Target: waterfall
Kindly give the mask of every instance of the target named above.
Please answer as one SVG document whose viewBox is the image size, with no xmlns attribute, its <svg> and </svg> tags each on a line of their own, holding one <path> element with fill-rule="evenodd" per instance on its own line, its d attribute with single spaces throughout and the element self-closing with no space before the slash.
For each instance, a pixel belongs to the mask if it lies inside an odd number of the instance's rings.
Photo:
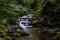
<svg viewBox="0 0 60 40">
<path fill-rule="evenodd" d="M 31 33 L 28 27 L 21 24 L 21 21 L 20 24 L 21 28 L 22 27 L 25 32 L 29 34 L 29 37 L 32 37 Z"/>
<path fill-rule="evenodd" d="M 32 25 L 28 25 L 32 23 L 27 19 L 32 18 L 33 14 L 27 14 L 29 15 L 25 15 L 19 18 L 19 24 L 23 29 L 27 34 L 28 32 L 30 39 L 32 36 L 32 35 L 30 31 L 29 27 L 32 27 Z"/>
</svg>

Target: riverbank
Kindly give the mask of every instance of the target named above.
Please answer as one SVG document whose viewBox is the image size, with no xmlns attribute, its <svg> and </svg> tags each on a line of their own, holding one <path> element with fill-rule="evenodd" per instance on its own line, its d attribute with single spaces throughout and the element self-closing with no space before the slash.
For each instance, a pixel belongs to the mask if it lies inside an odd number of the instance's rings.
<svg viewBox="0 0 60 40">
<path fill-rule="evenodd" d="M 54 35 L 55 37 L 54 31 L 55 33 L 55 28 L 43 27 L 39 27 L 41 28 L 35 27 L 36 28 L 33 27 L 31 28 L 30 29 L 30 30 L 32 34 L 32 38 L 28 38 L 28 36 L 23 37 L 20 39 L 25 40 L 54 40 Z"/>
</svg>

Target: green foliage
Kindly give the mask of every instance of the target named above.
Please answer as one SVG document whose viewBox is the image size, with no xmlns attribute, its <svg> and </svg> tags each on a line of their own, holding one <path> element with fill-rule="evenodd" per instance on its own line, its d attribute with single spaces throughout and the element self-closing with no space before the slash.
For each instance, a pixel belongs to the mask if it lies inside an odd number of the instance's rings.
<svg viewBox="0 0 60 40">
<path fill-rule="evenodd" d="M 17 38 L 16 40 L 23 40 L 21 38 Z"/>
<path fill-rule="evenodd" d="M 0 0 L 0 2 L 2 2 L 3 3 L 7 1 L 8 0 Z"/>
<path fill-rule="evenodd" d="M 59 25 L 59 23 L 60 21 L 57 20 L 60 20 L 59 17 L 60 18 L 59 16 L 60 14 L 59 15 L 60 11 L 59 13 L 60 7 L 59 3 L 60 5 L 60 3 L 56 1 L 57 2 L 52 2 L 48 1 L 43 9 L 42 13 L 41 14 L 42 17 L 46 23 L 46 24 L 51 25 Z"/>
<path fill-rule="evenodd" d="M 0 24 L 8 24 L 8 20 L 6 19 L 1 19 L 0 22 Z"/>
<path fill-rule="evenodd" d="M 8 25 L 12 25 L 16 24 L 16 21 L 18 17 L 25 15 L 29 13 L 33 13 L 34 15 L 33 19 L 32 20 L 33 23 L 40 22 L 44 24 L 53 25 L 54 23 L 54 25 L 58 24 L 56 25 L 60 24 L 60 16 L 59 18 L 60 14 L 60 0 L 0 0 L 0 31 L 1 29 L 0 34 L 1 32 L 2 36 L 5 36 L 6 35 L 4 31 L 3 31 L 6 27 Z M 15 36 L 19 33 L 23 35 L 25 32 L 23 31 L 21 31 L 17 33 L 16 32 Z M 59 38 L 60 36 L 60 31 L 55 34 L 57 34 L 56 38 Z M 10 37 L 6 37 L 6 40 L 10 40 L 11 38 Z M 5 27 L 5 25 L 6 25 L 6 26 Z"/>
<path fill-rule="evenodd" d="M 0 37 L 2 37 L 2 38 L 6 36 L 6 35 L 5 31 L 4 31 L 0 29 Z"/>
<path fill-rule="evenodd" d="M 23 0 L 24 4 L 28 6 L 34 2 L 34 0 Z"/>
<path fill-rule="evenodd" d="M 47 0 L 51 2 L 56 2 L 56 0 Z"/>
<path fill-rule="evenodd" d="M 8 27 L 7 26 L 3 25 L 0 25 L 0 29 L 4 30 Z"/>
<path fill-rule="evenodd" d="M 56 40 L 60 40 L 60 28 L 56 28 L 55 34 L 56 34 L 54 38 Z"/>
<path fill-rule="evenodd" d="M 7 36 L 3 39 L 6 40 L 11 40 L 13 39 L 9 36 Z"/>
<path fill-rule="evenodd" d="M 22 36 L 28 35 L 30 35 L 23 30 L 21 30 L 16 32 L 21 34 L 21 36 L 24 35 Z"/>
</svg>

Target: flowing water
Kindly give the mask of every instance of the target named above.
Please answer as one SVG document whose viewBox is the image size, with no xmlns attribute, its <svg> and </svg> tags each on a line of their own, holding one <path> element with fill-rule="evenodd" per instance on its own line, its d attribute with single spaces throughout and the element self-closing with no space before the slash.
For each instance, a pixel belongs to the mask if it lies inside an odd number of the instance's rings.
<svg viewBox="0 0 60 40">
<path fill-rule="evenodd" d="M 29 37 L 32 37 L 32 35 L 28 27 L 23 25 L 23 23 L 22 25 L 20 21 L 20 26 L 22 27 L 25 32 L 29 34 Z"/>
<path fill-rule="evenodd" d="M 19 21 L 19 25 L 22 27 L 25 32 L 29 34 L 29 38 L 33 37 L 32 36 L 32 35 L 29 28 L 33 26 L 29 25 L 30 24 L 32 23 L 29 21 L 28 22 L 28 18 L 32 18 L 32 14 L 27 14 L 29 15 L 25 15 L 21 17 Z"/>
</svg>

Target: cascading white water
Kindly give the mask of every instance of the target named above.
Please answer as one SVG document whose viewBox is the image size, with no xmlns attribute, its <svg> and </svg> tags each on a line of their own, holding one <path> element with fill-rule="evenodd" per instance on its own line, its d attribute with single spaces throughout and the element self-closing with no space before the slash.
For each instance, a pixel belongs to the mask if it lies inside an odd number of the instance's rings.
<svg viewBox="0 0 60 40">
<path fill-rule="evenodd" d="M 29 36 L 31 39 L 32 35 L 30 31 L 29 27 L 33 27 L 32 26 L 28 24 L 32 24 L 30 23 L 32 22 L 28 21 L 28 18 L 32 18 L 33 14 L 27 14 L 29 15 L 25 15 L 21 17 L 20 16 L 19 23 L 19 24 L 23 29 L 26 33 L 29 33 Z"/>
<path fill-rule="evenodd" d="M 29 37 L 32 37 L 32 35 L 28 27 L 23 25 L 23 23 L 22 25 L 20 21 L 20 26 L 22 27 L 25 32 L 29 34 Z"/>
</svg>

